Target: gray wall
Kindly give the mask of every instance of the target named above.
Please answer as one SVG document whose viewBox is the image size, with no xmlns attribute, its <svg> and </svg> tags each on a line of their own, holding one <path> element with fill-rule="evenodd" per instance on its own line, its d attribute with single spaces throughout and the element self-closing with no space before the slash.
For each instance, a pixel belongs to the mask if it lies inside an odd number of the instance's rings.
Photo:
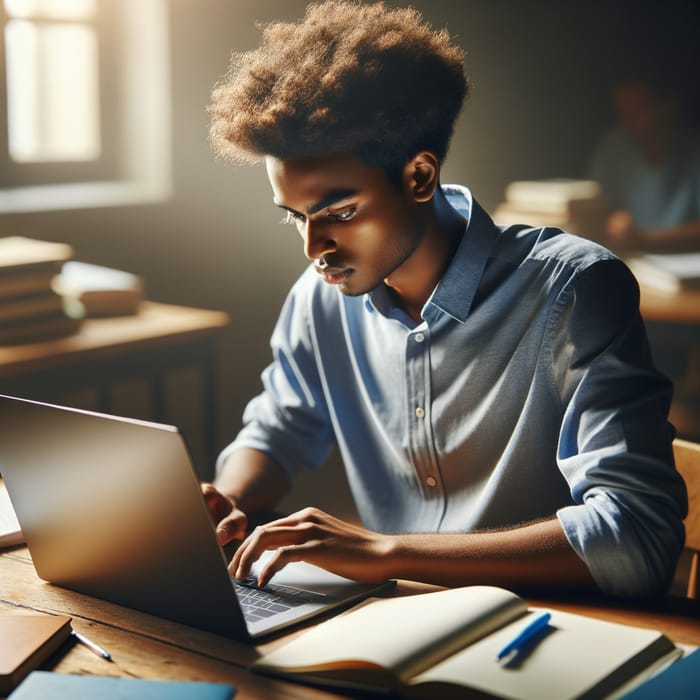
<svg viewBox="0 0 700 700">
<path fill-rule="evenodd" d="M 254 21 L 298 17 L 306 4 L 299 0 L 171 0 L 174 179 L 174 198 L 161 204 L 119 208 L 0 216 L 0 235 L 19 234 L 73 243 L 80 259 L 129 269 L 144 276 L 150 299 L 227 310 L 233 323 L 225 339 L 221 361 L 221 442 L 236 432 L 245 401 L 258 389 L 258 376 L 268 357 L 268 337 L 286 290 L 306 263 L 294 230 L 280 225 L 262 167 L 233 168 L 216 161 L 208 149 L 206 106 L 212 86 L 225 70 L 231 50 L 253 48 L 259 37 Z M 487 209 L 497 204 L 508 181 L 521 178 L 585 175 L 587 159 L 595 142 L 611 120 L 608 96 L 610 77 L 651 26 L 667 52 L 667 28 L 661 18 L 690 12 L 694 2 L 629 3 L 629 14 L 622 3 L 503 0 L 416 0 L 412 4 L 437 26 L 446 26 L 467 50 L 467 66 L 474 90 L 458 125 L 443 180 L 466 182 Z"/>
</svg>

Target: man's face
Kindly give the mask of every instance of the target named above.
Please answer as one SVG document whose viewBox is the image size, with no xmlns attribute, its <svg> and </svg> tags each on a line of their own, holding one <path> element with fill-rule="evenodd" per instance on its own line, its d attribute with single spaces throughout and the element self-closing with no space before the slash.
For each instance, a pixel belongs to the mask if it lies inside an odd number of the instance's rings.
<svg viewBox="0 0 700 700">
<path fill-rule="evenodd" d="M 617 87 L 614 94 L 614 103 L 620 125 L 635 141 L 643 145 L 655 137 L 660 127 L 665 123 L 672 108 L 671 100 L 663 100 L 655 96 L 649 89 L 642 85 L 634 83 L 626 83 Z"/>
<path fill-rule="evenodd" d="M 391 278 L 415 250 L 422 238 L 422 231 L 416 211 L 417 206 L 408 188 L 399 189 L 391 183 L 383 169 L 368 167 L 351 155 L 336 155 L 322 158 L 282 160 L 266 156 L 267 173 L 273 190 L 275 203 L 287 212 L 287 221 L 295 225 L 304 242 L 304 253 L 327 284 L 336 285 L 342 293 L 352 296 L 360 295 L 370 291 L 384 281 L 391 285 Z"/>
</svg>

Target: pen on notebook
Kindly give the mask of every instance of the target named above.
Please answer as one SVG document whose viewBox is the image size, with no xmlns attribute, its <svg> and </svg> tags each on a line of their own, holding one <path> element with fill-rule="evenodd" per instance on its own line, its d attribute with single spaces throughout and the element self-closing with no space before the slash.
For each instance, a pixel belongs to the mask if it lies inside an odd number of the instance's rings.
<svg viewBox="0 0 700 700">
<path fill-rule="evenodd" d="M 537 616 L 527 625 L 522 629 L 518 635 L 514 638 L 499 651 L 496 658 L 497 662 L 501 660 L 512 652 L 518 649 L 524 645 L 539 632 L 547 626 L 552 616 L 548 611 Z"/>
<path fill-rule="evenodd" d="M 111 654 L 96 644 L 80 633 L 74 630 L 70 633 L 76 638 L 76 640 L 84 645 L 96 654 L 101 657 L 107 660 L 112 660 Z"/>
</svg>

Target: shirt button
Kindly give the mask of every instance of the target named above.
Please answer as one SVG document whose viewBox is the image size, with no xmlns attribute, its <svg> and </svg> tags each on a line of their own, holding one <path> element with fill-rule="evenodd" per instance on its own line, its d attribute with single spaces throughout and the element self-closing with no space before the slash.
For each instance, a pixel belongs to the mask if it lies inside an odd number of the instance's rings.
<svg viewBox="0 0 700 700">
<path fill-rule="evenodd" d="M 436 486 L 437 484 L 437 480 L 432 476 L 428 476 L 426 479 L 426 485 L 432 488 Z"/>
<path fill-rule="evenodd" d="M 421 419 L 425 416 L 425 412 L 423 408 L 418 406 L 415 410 L 415 416 Z"/>
<path fill-rule="evenodd" d="M 419 332 L 420 333 L 416 333 L 414 337 L 416 342 L 418 343 L 422 343 L 423 342 L 425 338 L 424 334 Z"/>
</svg>

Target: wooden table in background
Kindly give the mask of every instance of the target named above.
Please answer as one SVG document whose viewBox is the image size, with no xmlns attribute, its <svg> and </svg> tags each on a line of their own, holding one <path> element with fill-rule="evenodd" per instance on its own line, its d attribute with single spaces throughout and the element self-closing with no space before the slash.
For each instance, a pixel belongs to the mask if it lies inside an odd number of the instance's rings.
<svg viewBox="0 0 700 700">
<path fill-rule="evenodd" d="M 112 654 L 113 662 L 103 660 L 81 645 L 68 642 L 43 668 L 57 672 L 162 679 L 194 680 L 230 683 L 238 688 L 237 700 L 269 700 L 284 699 L 329 700 L 348 696 L 252 674 L 245 669 L 257 656 L 286 641 L 290 635 L 284 635 L 256 646 L 243 644 L 43 582 L 37 577 L 27 549 L 20 547 L 0 552 L 0 614 L 21 611 L 72 615 L 73 626 Z M 676 643 L 700 645 L 700 602 L 684 599 L 647 606 L 618 603 L 608 600 L 575 601 L 563 599 L 532 599 L 532 605 L 568 611 L 617 622 L 660 630 Z M 394 595 L 424 592 L 436 587 L 400 581 Z M 373 697 L 354 694 L 351 697 Z"/>
<path fill-rule="evenodd" d="M 647 326 L 652 343 L 674 349 L 674 353 L 681 359 L 685 366 L 682 376 L 675 378 L 675 398 L 671 413 L 671 421 L 677 424 L 680 434 L 694 440 L 700 440 L 700 289 L 689 289 L 676 292 L 666 292 L 640 283 L 640 310 Z M 668 371 L 662 364 L 661 368 Z"/>
<path fill-rule="evenodd" d="M 640 309 L 643 317 L 648 321 L 664 323 L 673 323 L 695 325 L 700 325 L 700 290 L 684 290 L 677 292 L 667 292 L 645 285 L 640 284 Z"/>
<path fill-rule="evenodd" d="M 216 342 L 229 322 L 229 316 L 224 312 L 147 302 L 143 302 L 138 314 L 85 320 L 77 333 L 63 337 L 39 342 L 0 346 L 0 392 L 38 400 L 61 403 L 65 396 L 82 389 L 94 389 L 98 395 L 97 411 L 110 412 L 110 387 L 121 381 L 137 379 L 147 382 L 151 390 L 152 420 L 167 422 L 167 413 L 165 384 L 168 374 L 177 369 L 193 367 L 200 373 L 202 384 L 202 424 L 205 444 L 210 452 L 207 458 L 213 462 L 216 445 L 217 365 Z"/>
</svg>

